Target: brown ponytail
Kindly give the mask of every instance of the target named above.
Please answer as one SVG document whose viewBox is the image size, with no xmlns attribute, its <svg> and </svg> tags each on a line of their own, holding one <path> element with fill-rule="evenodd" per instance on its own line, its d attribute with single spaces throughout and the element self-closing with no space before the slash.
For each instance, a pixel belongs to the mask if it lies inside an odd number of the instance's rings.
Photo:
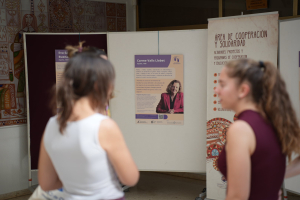
<svg viewBox="0 0 300 200">
<path fill-rule="evenodd" d="M 58 107 L 60 111 L 57 112 L 59 112 L 58 119 L 60 126 L 60 132 L 62 133 L 65 128 L 66 128 L 67 122 L 71 115 L 73 110 L 73 106 L 74 92 L 72 86 L 72 81 L 67 79 L 63 79 L 60 85 L 58 86 L 57 91 L 57 97 L 56 99 Z"/>
<path fill-rule="evenodd" d="M 225 66 L 228 67 L 228 75 L 238 79 L 239 84 L 246 81 L 251 85 L 251 95 L 253 100 L 257 105 L 263 117 L 272 123 L 276 131 L 282 147 L 282 152 L 286 154 L 290 160 L 293 152 L 300 154 L 300 130 L 297 118 L 294 110 L 293 110 L 289 95 L 286 90 L 286 85 L 280 74 L 274 65 L 269 62 L 259 62 L 248 59 L 243 59 L 241 60 L 231 61 Z"/>
<path fill-rule="evenodd" d="M 87 47 L 84 47 L 84 50 L 83 48 L 83 44 L 86 42 L 84 41 L 81 42 L 80 41 L 78 46 L 74 46 L 68 45 L 64 48 L 67 50 L 68 50 L 68 57 L 71 58 L 76 55 L 76 54 L 81 52 L 86 51 Z"/>
</svg>

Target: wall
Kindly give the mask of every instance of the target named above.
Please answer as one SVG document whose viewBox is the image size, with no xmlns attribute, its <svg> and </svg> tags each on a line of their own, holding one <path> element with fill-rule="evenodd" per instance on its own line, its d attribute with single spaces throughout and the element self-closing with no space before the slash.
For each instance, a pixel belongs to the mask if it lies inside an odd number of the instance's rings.
<svg viewBox="0 0 300 200">
<path fill-rule="evenodd" d="M 12 126 L 5 128 L 0 128 L 0 161 L 1 159 L 0 166 L 0 194 L 4 194 L 25 189 L 29 188 L 28 187 L 28 160 L 27 137 L 27 125 L 22 125 L 18 126 Z"/>
<path fill-rule="evenodd" d="M 300 118 L 300 103 L 299 99 L 300 93 L 300 77 L 299 73 L 300 67 L 300 42 L 299 38 L 300 26 L 300 19 L 283 20 L 279 21 L 279 68 L 282 75 L 286 83 L 286 86 L 290 96 L 290 98 L 298 118 L 298 121 Z M 290 191 L 295 193 L 300 194 L 300 174 L 298 176 L 291 178 L 285 180 L 285 185 L 286 189 Z M 294 159 L 297 156 L 293 156 Z"/>
<path fill-rule="evenodd" d="M 136 0 L 88 0 L 90 1 L 107 2 L 113 3 L 117 3 L 126 4 L 126 9 L 127 27 L 127 31 L 136 31 Z"/>
<path fill-rule="evenodd" d="M 219 0 L 187 0 L 183 2 L 182 0 L 150 0 L 152 1 L 145 0 L 141 0 L 138 2 L 139 16 L 139 28 L 152 28 L 161 27 L 184 26 L 200 24 L 207 24 L 207 18 L 215 18 L 219 16 Z"/>
</svg>

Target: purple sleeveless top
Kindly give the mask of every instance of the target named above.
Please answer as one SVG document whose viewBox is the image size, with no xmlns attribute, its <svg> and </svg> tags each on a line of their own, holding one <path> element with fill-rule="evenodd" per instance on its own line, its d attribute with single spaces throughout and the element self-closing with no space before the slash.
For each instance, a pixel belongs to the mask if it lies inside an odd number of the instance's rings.
<svg viewBox="0 0 300 200">
<path fill-rule="evenodd" d="M 286 163 L 286 156 L 281 151 L 281 146 L 275 130 L 271 124 L 265 121 L 263 117 L 257 112 L 249 110 L 241 112 L 237 119 L 247 122 L 251 127 L 254 132 L 256 139 L 256 148 L 254 152 L 251 157 L 251 183 L 249 200 L 256 200 L 260 199 L 267 200 L 278 200 L 278 193 L 283 182 L 284 178 Z M 226 150 L 224 148 L 219 157 L 218 162 L 218 166 L 222 174 L 227 178 Z"/>
</svg>

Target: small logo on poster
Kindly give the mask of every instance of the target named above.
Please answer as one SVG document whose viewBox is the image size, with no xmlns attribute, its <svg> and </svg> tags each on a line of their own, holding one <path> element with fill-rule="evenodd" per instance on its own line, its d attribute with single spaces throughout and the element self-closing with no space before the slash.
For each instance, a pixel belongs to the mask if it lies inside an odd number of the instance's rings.
<svg viewBox="0 0 300 200">
<path fill-rule="evenodd" d="M 174 59 L 174 64 L 180 64 L 180 60 L 178 56 L 175 56 Z"/>
</svg>

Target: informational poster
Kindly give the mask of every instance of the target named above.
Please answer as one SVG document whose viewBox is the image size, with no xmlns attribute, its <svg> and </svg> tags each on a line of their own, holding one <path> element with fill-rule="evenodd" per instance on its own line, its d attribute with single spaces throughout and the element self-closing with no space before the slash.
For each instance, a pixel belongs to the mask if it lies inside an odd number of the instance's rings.
<svg viewBox="0 0 300 200">
<path fill-rule="evenodd" d="M 135 55 L 135 96 L 136 122 L 137 124 L 170 125 L 183 125 L 184 119 L 184 98 L 183 65 L 183 55 Z"/>
<path fill-rule="evenodd" d="M 63 73 L 66 65 L 69 60 L 68 53 L 68 51 L 66 50 L 55 50 L 55 61 L 56 77 L 56 85 L 57 85 L 61 82 L 62 76 Z"/>
<path fill-rule="evenodd" d="M 66 65 L 69 60 L 68 53 L 68 51 L 66 50 L 55 50 L 55 61 L 56 79 L 56 89 L 61 82 L 62 76 Z M 57 111 L 58 113 L 61 107 L 61 106 L 57 104 Z"/>
<path fill-rule="evenodd" d="M 207 162 L 207 198 L 217 200 L 225 199 L 225 195 L 227 186 L 227 181 L 223 175 L 219 172 L 218 165 L 218 158 L 225 145 L 226 139 L 226 133 L 229 127 L 236 119 L 235 113 L 230 110 L 222 108 L 217 95 L 214 90 L 218 83 L 219 76 L 222 68 L 231 60 L 246 58 L 250 58 L 263 61 L 270 61 L 276 65 L 277 61 L 278 31 L 278 14 L 275 12 L 256 15 L 247 15 L 225 18 L 209 19 L 208 28 L 208 57 L 207 61 L 208 65 L 207 76 L 207 144 L 207 152 L 206 156 Z"/>
</svg>

